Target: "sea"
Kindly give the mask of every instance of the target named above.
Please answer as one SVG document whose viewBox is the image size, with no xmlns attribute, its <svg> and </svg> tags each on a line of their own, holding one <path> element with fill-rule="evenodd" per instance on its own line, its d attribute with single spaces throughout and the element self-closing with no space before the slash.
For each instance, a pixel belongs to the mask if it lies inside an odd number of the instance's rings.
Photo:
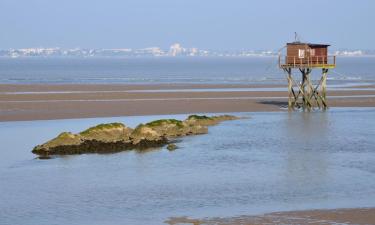
<svg viewBox="0 0 375 225">
<path fill-rule="evenodd" d="M 127 151 L 111 154 L 87 154 L 39 159 L 31 151 L 33 147 L 50 139 L 65 131 L 78 132 L 100 123 L 121 122 L 131 127 L 154 120 L 166 118 L 185 119 L 188 115 L 161 115 L 31 121 L 0 122 L 0 225 L 153 225 L 163 224 L 168 218 L 185 216 L 190 218 L 227 217 L 258 214 L 279 211 L 368 207 L 375 207 L 375 108 L 331 108 L 325 111 L 303 112 L 231 112 L 244 119 L 224 122 L 210 128 L 207 135 L 190 136 L 176 139 L 178 150 L 168 151 L 165 147 L 141 151 Z M 160 58 L 0 58 L 0 83 L 5 84 L 173 84 L 285 84 L 285 76 L 277 67 L 277 58 L 272 57 L 194 58 Z M 337 59 L 337 68 L 329 72 L 328 84 L 342 86 L 375 84 L 375 57 L 344 57 Z M 319 70 L 314 76 L 319 77 Z"/>
<path fill-rule="evenodd" d="M 170 83 L 199 84 L 286 84 L 285 74 L 278 67 L 278 57 L 162 57 L 118 58 L 51 58 L 29 57 L 27 58 L 0 58 L 0 83 L 7 84 L 110 84 L 166 84 Z M 375 84 L 375 57 L 337 57 L 337 68 L 329 70 L 328 85 L 355 84 L 360 85 Z M 312 78 L 318 81 L 321 70 L 314 70 Z M 295 71 L 297 79 L 301 76 Z"/>
<path fill-rule="evenodd" d="M 227 121 L 209 128 L 209 134 L 184 137 L 177 140 L 178 150 L 168 151 L 165 147 L 143 151 L 126 151 L 113 154 L 88 154 L 57 157 L 46 160 L 39 159 L 31 153 L 33 147 L 54 137 L 62 131 L 78 132 L 99 123 L 122 122 L 131 126 L 157 119 L 168 118 L 184 119 L 187 115 L 134 116 L 127 117 L 8 122 L 0 122 L 0 225 L 20 224 L 25 225 L 129 225 L 163 224 L 168 218 L 185 216 L 191 218 L 224 217 L 259 214 L 278 211 L 367 207 L 375 207 L 375 108 L 333 108 L 326 111 L 309 112 L 275 112 L 231 113 L 245 118 L 239 120 Z"/>
</svg>

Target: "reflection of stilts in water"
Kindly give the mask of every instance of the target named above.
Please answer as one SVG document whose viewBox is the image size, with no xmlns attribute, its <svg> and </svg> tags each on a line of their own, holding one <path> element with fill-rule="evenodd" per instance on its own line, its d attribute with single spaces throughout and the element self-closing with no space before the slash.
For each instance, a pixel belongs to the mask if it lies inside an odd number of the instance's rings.
<svg viewBox="0 0 375 225">
<path fill-rule="evenodd" d="M 310 110 L 316 107 L 320 109 L 326 109 L 328 106 L 326 95 L 326 86 L 328 69 L 335 68 L 336 62 L 336 56 L 328 56 L 328 45 L 322 44 L 314 44 L 297 42 L 287 43 L 287 55 L 284 57 L 279 56 L 279 67 L 283 69 L 287 74 L 289 99 L 288 97 L 288 109 L 302 108 L 310 111 Z M 311 80 L 311 73 L 314 68 L 322 68 L 322 75 L 315 87 Z M 300 83 L 297 83 L 293 77 L 292 72 L 293 69 L 298 69 L 302 75 Z"/>
<path fill-rule="evenodd" d="M 285 173 L 287 184 L 292 187 L 296 185 L 300 186 L 307 185 L 319 186 L 324 184 L 327 180 L 328 173 L 327 150 L 328 144 L 319 148 L 318 142 L 329 143 L 328 134 L 329 130 L 328 121 L 328 112 L 323 111 L 318 113 L 311 113 L 305 112 L 297 113 L 288 113 L 289 118 L 286 122 L 285 138 L 289 140 L 293 137 L 286 149 L 287 157 L 285 166 Z"/>
</svg>

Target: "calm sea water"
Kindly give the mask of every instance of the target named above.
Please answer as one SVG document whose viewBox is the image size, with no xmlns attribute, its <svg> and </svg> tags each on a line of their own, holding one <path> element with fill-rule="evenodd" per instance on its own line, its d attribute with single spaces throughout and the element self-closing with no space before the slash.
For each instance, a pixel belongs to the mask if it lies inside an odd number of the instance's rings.
<svg viewBox="0 0 375 225">
<path fill-rule="evenodd" d="M 231 216 L 285 210 L 375 206 L 375 108 L 355 109 L 348 108 L 344 109 L 337 108 L 323 112 L 305 113 L 301 112 L 243 113 L 237 115 L 252 116 L 248 119 L 225 122 L 209 129 L 209 134 L 182 138 L 178 150 L 170 152 L 163 148 L 145 152 L 130 151 L 104 155 L 91 154 L 75 156 L 60 157 L 49 160 L 38 160 L 30 151 L 34 146 L 55 136 L 60 132 L 69 130 L 76 132 L 101 122 L 121 121 L 131 126 L 154 119 L 170 117 L 181 119 L 187 115 L 107 118 L 17 122 L 0 122 L 0 224 L 47 225 L 136 224 L 161 224 L 170 216 L 208 217 L 213 216 Z"/>
<path fill-rule="evenodd" d="M 166 57 L 154 58 L 18 58 L 14 59 L 10 58 L 0 58 L 0 83 L 115 83 L 138 84 L 169 83 L 198 83 L 245 84 L 285 84 L 285 75 L 277 67 L 278 59 L 274 57 L 190 57 L 172 58 Z M 375 57 L 338 57 L 337 62 L 337 68 L 330 71 L 328 84 L 355 83 L 375 83 Z M 319 76 L 319 69 L 314 74 L 315 77 Z"/>
</svg>

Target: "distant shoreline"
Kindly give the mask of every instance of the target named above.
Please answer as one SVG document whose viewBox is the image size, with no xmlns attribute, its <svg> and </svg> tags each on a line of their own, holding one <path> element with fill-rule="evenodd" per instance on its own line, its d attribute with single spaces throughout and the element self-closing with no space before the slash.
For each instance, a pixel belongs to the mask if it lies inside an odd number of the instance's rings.
<svg viewBox="0 0 375 225">
<path fill-rule="evenodd" d="M 45 56 L 41 55 L 33 56 L 14 56 L 16 57 L 0 55 L 0 59 L 143 59 L 141 58 L 148 59 L 158 59 L 162 58 L 173 59 L 186 59 L 197 58 L 195 59 L 204 58 L 278 58 L 278 54 L 267 55 L 263 55 L 214 55 L 200 56 L 202 55 L 196 56 L 170 56 L 166 55 L 160 56 L 149 55 L 135 56 L 73 56 L 75 55 L 69 56 Z M 375 57 L 375 54 L 363 54 L 361 55 L 335 55 L 338 57 L 343 58 L 370 58 Z M 328 54 L 330 55 L 334 55 L 336 54 Z"/>
<path fill-rule="evenodd" d="M 171 84 L 149 85 L 105 85 L 83 84 L 61 85 L 16 85 L 0 84 L 0 121 L 12 121 L 45 120 L 79 118 L 109 117 L 122 116 L 147 115 L 203 113 L 255 112 L 264 111 L 280 111 L 285 110 L 288 94 L 285 87 L 280 85 L 239 85 Z M 328 90 L 328 101 L 330 107 L 375 107 L 375 86 L 356 87 L 352 90 Z M 265 88 L 265 91 L 249 90 L 253 88 Z M 276 91 L 270 91 L 266 88 L 276 88 Z"/>
</svg>

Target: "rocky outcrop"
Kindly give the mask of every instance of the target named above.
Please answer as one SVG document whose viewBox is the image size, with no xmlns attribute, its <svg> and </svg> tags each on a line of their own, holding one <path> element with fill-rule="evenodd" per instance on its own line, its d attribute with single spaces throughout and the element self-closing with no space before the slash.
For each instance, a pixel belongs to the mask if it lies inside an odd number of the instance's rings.
<svg viewBox="0 0 375 225">
<path fill-rule="evenodd" d="M 183 121 L 172 119 L 165 119 L 161 120 L 157 120 L 146 124 L 144 125 L 154 130 L 158 133 L 167 137 L 168 138 L 183 136 L 190 135 L 205 134 L 208 132 L 208 128 L 197 123 L 196 124 L 188 123 L 185 121 L 187 120 Z"/>
<path fill-rule="evenodd" d="M 192 115 L 183 121 L 172 119 L 168 119 L 158 120 L 143 124 L 138 125 L 135 129 L 130 128 L 121 123 L 100 124 L 90 128 L 77 134 L 67 132 L 63 132 L 55 138 L 41 145 L 36 146 L 32 151 L 35 154 L 42 156 L 75 154 L 92 153 L 108 153 L 134 149 L 143 149 L 163 146 L 169 143 L 168 139 L 189 135 L 193 135 L 204 134 L 208 132 L 208 126 L 215 125 L 224 120 L 228 120 L 239 119 L 236 117 L 227 115 L 210 117 L 206 116 Z"/>
<path fill-rule="evenodd" d="M 88 140 L 95 140 L 103 142 L 116 142 L 120 141 L 125 142 L 130 140 L 130 137 L 133 131 L 133 129 L 125 126 L 124 124 L 120 123 L 111 123 L 109 124 L 100 124 L 94 127 L 92 127 L 86 130 L 79 133 L 79 134 L 83 139 Z"/>
<path fill-rule="evenodd" d="M 238 117 L 230 115 L 226 115 L 214 116 L 210 117 L 203 115 L 204 116 L 194 115 L 190 115 L 185 121 L 185 123 L 194 125 L 195 126 L 199 125 L 202 126 L 212 126 L 217 124 L 223 121 L 239 119 Z"/>
<path fill-rule="evenodd" d="M 127 127 L 123 124 L 119 123 L 110 123 L 108 124 L 101 124 L 90 128 L 77 134 L 73 134 L 69 132 L 63 132 L 55 138 L 41 145 L 35 147 L 32 152 L 36 154 L 45 156 L 48 155 L 59 155 L 91 153 L 106 153 L 132 149 L 134 146 L 129 136 L 134 132 L 131 128 Z"/>
</svg>

